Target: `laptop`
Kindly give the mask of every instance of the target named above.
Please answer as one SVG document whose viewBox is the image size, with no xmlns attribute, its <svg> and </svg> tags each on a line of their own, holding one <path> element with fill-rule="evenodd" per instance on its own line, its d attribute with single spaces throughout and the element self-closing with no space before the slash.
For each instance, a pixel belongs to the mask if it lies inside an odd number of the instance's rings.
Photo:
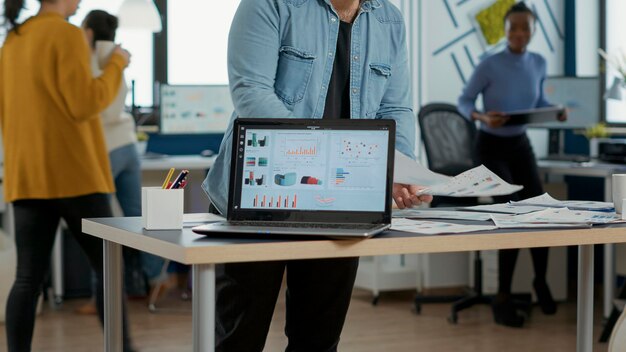
<svg viewBox="0 0 626 352">
<path fill-rule="evenodd" d="M 256 119 L 236 119 L 234 123 L 230 181 L 227 220 L 195 227 L 192 231 L 202 234 L 229 233 L 259 234 L 263 235 L 328 236 L 338 238 L 367 238 L 390 228 L 391 214 L 395 140 L 395 120 L 289 119 Z"/>
</svg>

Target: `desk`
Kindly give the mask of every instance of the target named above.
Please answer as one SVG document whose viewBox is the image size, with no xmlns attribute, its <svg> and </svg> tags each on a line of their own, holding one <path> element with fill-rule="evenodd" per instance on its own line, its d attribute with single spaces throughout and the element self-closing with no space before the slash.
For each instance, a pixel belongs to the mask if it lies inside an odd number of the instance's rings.
<svg viewBox="0 0 626 352">
<path fill-rule="evenodd" d="M 141 158 L 141 170 L 145 172 L 156 171 L 166 171 L 173 167 L 178 170 L 185 169 L 196 171 L 190 178 L 190 183 L 188 186 L 192 193 L 188 192 L 187 201 L 187 211 L 207 211 L 208 205 L 205 194 L 201 189 L 201 184 L 204 179 L 205 174 L 202 172 L 213 166 L 216 156 L 210 157 L 205 157 L 198 155 L 180 155 L 174 156 L 165 155 L 155 158 Z M 62 226 L 60 225 L 57 231 L 53 248 L 52 261 L 52 280 L 54 303 L 61 304 L 64 293 L 63 281 Z M 153 178 L 141 183 L 145 186 L 161 186 L 166 174 L 155 174 Z M 5 217 L 8 230 L 12 235 L 13 232 L 13 218 L 11 209 Z"/>
<path fill-rule="evenodd" d="M 626 225 L 615 225 L 597 228 L 542 231 L 496 231 L 457 235 L 427 236 L 395 231 L 388 231 L 374 238 L 365 240 L 297 240 L 209 238 L 195 234 L 188 228 L 171 231 L 146 231 L 142 229 L 141 218 L 131 218 L 82 219 L 83 232 L 104 239 L 105 335 L 105 352 L 120 351 L 122 345 L 121 312 L 122 308 L 121 247 L 128 246 L 193 266 L 193 351 L 214 351 L 215 311 L 215 264 L 224 263 L 300 259 L 386 255 L 390 254 L 431 253 L 541 247 L 579 245 L 577 340 L 577 352 L 592 352 L 593 334 L 593 244 L 626 243 Z M 220 218 L 214 215 L 207 214 L 207 218 Z"/>
<path fill-rule="evenodd" d="M 546 174 L 570 176 L 598 177 L 604 179 L 604 201 L 612 202 L 612 175 L 616 173 L 626 173 L 626 165 L 615 164 L 592 161 L 584 163 L 561 161 L 556 161 L 538 160 L 539 172 Z M 604 318 L 608 318 L 613 308 L 613 301 L 615 294 L 615 280 L 616 276 L 615 263 L 615 246 L 611 244 L 604 245 L 604 299 L 603 314 Z"/>
</svg>

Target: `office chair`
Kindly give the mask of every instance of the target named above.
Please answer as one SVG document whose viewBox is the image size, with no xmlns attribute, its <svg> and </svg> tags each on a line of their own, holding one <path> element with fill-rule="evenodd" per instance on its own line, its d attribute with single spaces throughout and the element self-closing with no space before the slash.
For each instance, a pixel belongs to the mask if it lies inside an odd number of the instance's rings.
<svg viewBox="0 0 626 352">
<path fill-rule="evenodd" d="M 474 145 L 476 133 L 476 127 L 474 123 L 462 116 L 454 105 L 442 103 L 431 103 L 421 108 L 418 115 L 418 121 L 429 167 L 432 171 L 450 176 L 454 176 L 476 166 L 476 159 L 474 153 Z M 420 313 L 422 303 L 435 303 L 455 301 L 452 306 L 449 321 L 456 324 L 458 317 L 458 312 L 477 304 L 488 304 L 492 300 L 482 294 L 482 262 L 479 251 L 475 251 L 474 264 L 474 286 L 467 296 L 444 296 L 426 297 L 419 294 L 415 297 L 415 303 L 416 313 Z M 436 207 L 446 206 L 450 207 L 469 206 L 478 204 L 478 199 L 474 197 L 461 198 L 443 197 L 434 197 L 431 206 Z"/>
</svg>

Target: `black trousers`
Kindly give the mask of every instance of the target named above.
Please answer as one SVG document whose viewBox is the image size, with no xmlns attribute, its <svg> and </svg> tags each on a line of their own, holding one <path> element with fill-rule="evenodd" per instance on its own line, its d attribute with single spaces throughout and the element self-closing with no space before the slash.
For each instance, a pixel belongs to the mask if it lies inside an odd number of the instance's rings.
<svg viewBox="0 0 626 352">
<path fill-rule="evenodd" d="M 342 258 L 336 259 L 305 260 L 226 264 L 216 266 L 217 301 L 216 306 L 216 351 L 251 352 L 263 350 L 285 270 L 287 275 L 286 310 L 286 318 L 285 333 L 288 338 L 288 345 L 285 351 L 313 351 L 317 352 L 336 351 L 349 305 L 358 265 L 358 258 Z"/>
<path fill-rule="evenodd" d="M 529 140 L 526 134 L 512 137 L 500 137 L 480 131 L 477 138 L 476 153 L 480 162 L 504 180 L 510 183 L 525 186 L 518 192 L 508 196 L 494 197 L 497 203 L 520 200 L 540 195 L 543 193 L 535 156 Z M 511 294 L 512 280 L 519 249 L 499 250 L 499 294 Z M 535 274 L 535 280 L 541 281 L 546 279 L 548 256 L 548 248 L 532 248 L 531 253 Z"/>
<path fill-rule="evenodd" d="M 48 271 L 57 227 L 61 218 L 65 220 L 70 231 L 86 254 L 97 277 L 96 292 L 96 300 L 99 318 L 103 323 L 103 240 L 82 233 L 81 218 L 112 217 L 108 194 L 93 194 L 84 196 L 70 198 L 37 200 L 21 200 L 13 203 L 15 226 L 15 237 L 17 252 L 17 269 L 16 278 L 11 290 L 6 307 L 6 329 L 9 352 L 19 352 L 30 351 L 35 320 L 37 303 L 45 276 Z M 124 351 L 130 350 L 130 342 L 127 326 L 126 312 L 124 308 Z"/>
</svg>

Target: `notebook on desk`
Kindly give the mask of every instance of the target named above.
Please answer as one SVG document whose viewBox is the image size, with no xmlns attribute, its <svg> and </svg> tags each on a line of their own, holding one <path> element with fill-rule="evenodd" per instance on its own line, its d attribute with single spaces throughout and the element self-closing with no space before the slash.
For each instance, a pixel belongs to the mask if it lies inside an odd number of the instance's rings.
<svg viewBox="0 0 626 352">
<path fill-rule="evenodd" d="M 358 238 L 370 237 L 390 227 L 395 143 L 395 120 L 275 119 L 237 119 L 234 125 L 228 210 L 226 221 L 194 227 L 193 231 L 201 234 L 232 233 L 291 235 L 307 235 Z"/>
</svg>

